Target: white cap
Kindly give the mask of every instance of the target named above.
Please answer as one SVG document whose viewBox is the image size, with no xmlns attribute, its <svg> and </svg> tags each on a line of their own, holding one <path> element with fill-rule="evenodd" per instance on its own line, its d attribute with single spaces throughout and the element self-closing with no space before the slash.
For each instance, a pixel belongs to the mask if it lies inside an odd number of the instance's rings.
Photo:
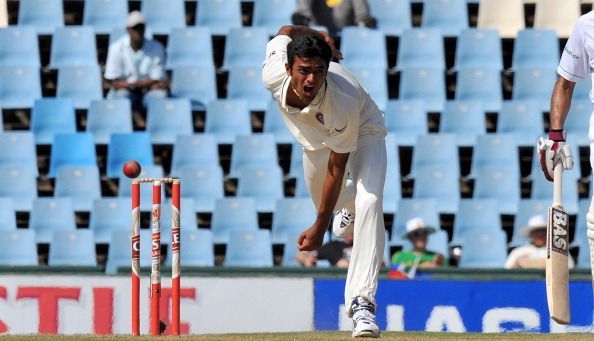
<svg viewBox="0 0 594 341">
<path fill-rule="evenodd" d="M 425 231 L 429 233 L 431 233 L 435 232 L 435 229 L 431 227 L 427 227 L 424 220 L 423 219 L 419 217 L 414 217 L 416 218 L 409 219 L 406 224 L 406 232 L 404 236 L 406 238 L 408 238 L 409 234 L 420 231 Z"/>
<path fill-rule="evenodd" d="M 527 226 L 523 227 L 521 231 L 522 235 L 527 236 L 533 231 L 537 229 L 546 229 L 547 225 L 547 222 L 543 215 L 533 215 L 529 220 Z"/>
<path fill-rule="evenodd" d="M 140 24 L 144 24 L 146 23 L 146 19 L 144 15 L 140 12 L 138 11 L 134 11 L 130 13 L 129 14 L 126 21 L 126 27 L 133 27 Z"/>
</svg>

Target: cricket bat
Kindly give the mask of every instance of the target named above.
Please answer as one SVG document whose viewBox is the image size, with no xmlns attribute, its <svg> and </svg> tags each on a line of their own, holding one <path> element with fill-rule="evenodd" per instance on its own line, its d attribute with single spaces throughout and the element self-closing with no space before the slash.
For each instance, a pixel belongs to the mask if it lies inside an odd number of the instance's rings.
<svg viewBox="0 0 594 341">
<path fill-rule="evenodd" d="M 561 198 L 562 188 L 562 166 L 559 164 L 554 166 L 553 199 L 552 206 L 548 209 L 547 232 L 547 241 L 546 246 L 547 250 L 546 269 L 546 283 L 547 299 L 550 317 L 559 324 L 568 324 L 570 320 L 569 298 L 568 285 L 569 276 L 568 267 L 568 248 L 569 244 L 568 235 L 568 215 L 564 210 Z"/>
</svg>

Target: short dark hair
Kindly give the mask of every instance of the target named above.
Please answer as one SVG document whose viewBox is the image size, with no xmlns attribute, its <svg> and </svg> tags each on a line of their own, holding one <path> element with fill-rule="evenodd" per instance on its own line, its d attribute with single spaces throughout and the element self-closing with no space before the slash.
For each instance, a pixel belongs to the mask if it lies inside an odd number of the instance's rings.
<svg viewBox="0 0 594 341">
<path fill-rule="evenodd" d="M 300 36 L 293 39 L 287 46 L 287 59 L 289 67 L 293 65 L 296 57 L 303 58 L 313 58 L 318 57 L 324 60 L 328 66 L 332 58 L 332 51 L 329 45 L 322 39 L 316 36 L 308 35 Z"/>
</svg>

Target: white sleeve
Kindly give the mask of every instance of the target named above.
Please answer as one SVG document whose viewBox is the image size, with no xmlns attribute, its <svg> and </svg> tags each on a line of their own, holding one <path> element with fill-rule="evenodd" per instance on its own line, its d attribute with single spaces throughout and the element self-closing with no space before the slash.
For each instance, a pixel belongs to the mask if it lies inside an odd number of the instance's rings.
<svg viewBox="0 0 594 341">
<path fill-rule="evenodd" d="M 104 77 L 109 80 L 114 80 L 122 78 L 125 78 L 124 72 L 122 64 L 121 51 L 121 46 L 119 40 L 109 46 L 108 50 L 107 57 L 104 74 Z"/>
<path fill-rule="evenodd" d="M 523 253 L 522 251 L 522 247 L 518 247 L 510 252 L 505 263 L 504 268 L 509 269 L 515 269 L 519 268 L 518 262 L 518 258 L 519 258 L 521 253 Z"/>
<path fill-rule="evenodd" d="M 262 78 L 262 82 L 267 89 L 272 92 L 276 92 L 282 85 L 282 83 L 287 76 L 285 66 L 286 61 L 287 63 L 287 46 L 292 40 L 289 36 L 279 35 L 267 43 L 266 50 L 266 57 L 263 63 Z"/>
<path fill-rule="evenodd" d="M 585 47 L 583 27 L 581 22 L 579 20 L 575 25 L 563 51 L 557 71 L 560 76 L 572 82 L 578 82 L 588 78 L 590 73 L 589 58 L 587 51 Z"/>
</svg>

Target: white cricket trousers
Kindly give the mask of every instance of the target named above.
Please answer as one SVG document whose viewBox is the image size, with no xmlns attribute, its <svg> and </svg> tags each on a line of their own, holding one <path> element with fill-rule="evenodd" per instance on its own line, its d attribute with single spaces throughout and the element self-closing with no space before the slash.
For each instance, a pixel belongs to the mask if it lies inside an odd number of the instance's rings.
<svg viewBox="0 0 594 341">
<path fill-rule="evenodd" d="M 380 133 L 370 135 L 360 135 L 356 151 L 350 153 L 347 167 L 352 179 L 352 185 L 346 186 L 343 178 L 343 186 L 335 210 L 346 208 L 355 213 L 354 234 L 354 239 L 345 288 L 345 304 L 349 313 L 351 301 L 356 297 L 360 296 L 367 299 L 375 305 L 375 296 L 380 268 L 382 263 L 385 244 L 385 230 L 383 212 L 383 194 L 386 171 L 386 150 L 384 136 Z M 327 148 L 315 151 L 304 150 L 303 157 L 303 164 L 305 181 L 315 206 L 319 208 L 325 179 L 327 174 L 328 160 L 331 151 Z"/>
</svg>

